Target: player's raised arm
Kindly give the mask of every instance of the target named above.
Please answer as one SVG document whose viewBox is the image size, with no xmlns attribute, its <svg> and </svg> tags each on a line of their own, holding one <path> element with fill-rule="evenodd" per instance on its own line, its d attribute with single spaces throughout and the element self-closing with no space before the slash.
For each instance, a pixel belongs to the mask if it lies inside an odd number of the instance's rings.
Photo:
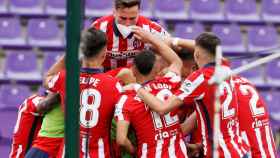
<svg viewBox="0 0 280 158">
<path fill-rule="evenodd" d="M 195 41 L 190 39 L 186 39 L 174 37 L 170 39 L 171 46 L 174 48 L 185 48 L 192 52 L 194 52 L 195 42 Z"/>
<path fill-rule="evenodd" d="M 179 50 L 183 48 L 184 48 L 191 52 L 194 52 L 195 42 L 196 41 L 191 39 L 187 39 L 176 37 L 167 37 L 163 39 L 166 44 L 175 50 Z"/>
<path fill-rule="evenodd" d="M 164 59 L 164 60 L 168 62 L 170 71 L 174 72 L 179 75 L 180 75 L 181 72 L 182 62 L 175 52 L 163 41 L 155 36 L 139 27 L 134 27 L 132 30 L 136 38 L 146 43 L 148 43 L 152 44 L 152 45 Z"/>
</svg>

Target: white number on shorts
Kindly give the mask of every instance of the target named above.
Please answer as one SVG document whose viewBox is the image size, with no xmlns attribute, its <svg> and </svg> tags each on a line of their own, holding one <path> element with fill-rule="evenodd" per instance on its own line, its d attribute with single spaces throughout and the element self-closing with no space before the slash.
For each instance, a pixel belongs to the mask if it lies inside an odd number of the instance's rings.
<svg viewBox="0 0 280 158">
<path fill-rule="evenodd" d="M 178 122 L 178 120 L 179 120 L 177 115 L 176 115 L 172 117 L 169 112 L 168 114 L 167 114 L 162 117 L 157 113 L 156 112 L 152 112 L 151 111 L 154 122 L 154 125 L 156 129 L 160 129 L 164 127 L 163 126 L 162 120 L 163 118 L 165 125 L 164 123 L 165 127 L 167 127 L 171 126 Z M 164 90 L 159 91 L 156 96 L 158 98 L 163 101 L 164 101 L 166 97 L 167 98 L 171 96 L 172 96 L 172 92 L 171 92 L 167 89 L 162 89 Z"/>
<path fill-rule="evenodd" d="M 80 113 L 80 123 L 83 127 L 87 128 L 91 128 L 97 125 L 99 117 L 99 113 L 98 109 L 100 106 L 101 100 L 101 96 L 100 92 L 94 89 L 85 89 L 81 92 L 80 97 L 80 106 L 81 104 Z"/>
<path fill-rule="evenodd" d="M 266 112 L 265 111 L 263 107 L 259 107 L 258 109 L 257 104 L 257 103 L 259 99 L 258 93 L 256 91 L 252 86 L 246 85 L 241 85 L 240 88 L 241 93 L 244 95 L 248 95 L 250 92 L 252 95 L 252 96 L 249 102 L 250 107 L 252 115 L 255 116 L 262 115 Z"/>
<path fill-rule="evenodd" d="M 223 113 L 223 118 L 225 119 L 231 117 L 235 115 L 235 109 L 233 108 L 229 109 L 231 108 L 229 107 L 233 97 L 232 90 L 230 86 L 227 82 L 222 82 L 222 83 L 219 88 L 220 88 L 221 95 L 225 95 L 225 90 L 226 92 L 226 98 L 222 104 L 220 105 L 222 105 Z"/>
</svg>

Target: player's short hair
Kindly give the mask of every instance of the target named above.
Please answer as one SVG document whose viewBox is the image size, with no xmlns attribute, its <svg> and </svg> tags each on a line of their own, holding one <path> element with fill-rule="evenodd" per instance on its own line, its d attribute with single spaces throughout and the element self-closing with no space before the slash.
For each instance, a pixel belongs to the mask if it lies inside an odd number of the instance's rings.
<svg viewBox="0 0 280 158">
<path fill-rule="evenodd" d="M 81 45 L 80 45 L 82 53 L 85 56 L 83 57 L 89 58 L 94 57 L 98 54 L 99 54 L 102 49 L 106 46 L 107 41 L 105 33 L 92 27 L 88 29 L 82 33 L 81 41 Z"/>
<path fill-rule="evenodd" d="M 134 64 L 137 70 L 143 75 L 148 75 L 152 70 L 156 60 L 156 55 L 150 50 L 144 49 L 146 50 L 140 51 L 142 52 L 137 55 L 136 56 L 134 60 Z"/>
<path fill-rule="evenodd" d="M 194 60 L 194 56 L 193 53 L 188 50 L 184 48 L 181 49 L 181 50 L 177 52 L 177 53 L 179 57 L 182 61 L 189 60 Z"/>
<path fill-rule="evenodd" d="M 130 8 L 136 6 L 138 6 L 140 9 L 141 1 L 142 0 L 115 0 L 115 7 L 116 9 L 123 8 Z"/>
<path fill-rule="evenodd" d="M 216 55 L 216 47 L 221 44 L 221 42 L 220 38 L 215 35 L 215 34 L 209 32 L 205 32 L 201 34 L 195 39 L 195 41 L 196 45 L 201 47 L 205 49 L 209 53 L 213 55 Z"/>
</svg>

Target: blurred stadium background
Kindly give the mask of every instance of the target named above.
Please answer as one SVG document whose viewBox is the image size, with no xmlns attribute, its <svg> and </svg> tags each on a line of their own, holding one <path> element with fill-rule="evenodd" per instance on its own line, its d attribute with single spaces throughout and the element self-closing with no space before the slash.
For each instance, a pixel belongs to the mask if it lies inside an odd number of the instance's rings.
<svg viewBox="0 0 280 158">
<path fill-rule="evenodd" d="M 20 104 L 27 97 L 38 90 L 42 92 L 41 83 L 42 75 L 56 60 L 64 51 L 65 41 L 64 36 L 66 11 L 65 6 L 66 0 L 0 0 L 0 124 L 0 149 L 1 157 L 7 157 L 9 151 L 13 128 L 16 121 L 17 109 Z M 215 33 L 222 39 L 222 43 L 224 54 L 232 59 L 232 67 L 238 67 L 263 56 L 264 54 L 271 53 L 274 48 L 279 48 L 280 44 L 280 0 L 142 0 L 142 14 L 161 23 L 172 35 L 191 39 L 203 31 L 211 31 Z M 273 129 L 278 147 L 279 146 L 280 116 L 280 60 L 276 60 L 242 74 L 256 84 L 267 102 L 269 108 Z M 98 17 L 112 13 L 112 0 L 86 0 L 86 5 L 84 27 L 89 27 L 91 22 Z"/>
</svg>

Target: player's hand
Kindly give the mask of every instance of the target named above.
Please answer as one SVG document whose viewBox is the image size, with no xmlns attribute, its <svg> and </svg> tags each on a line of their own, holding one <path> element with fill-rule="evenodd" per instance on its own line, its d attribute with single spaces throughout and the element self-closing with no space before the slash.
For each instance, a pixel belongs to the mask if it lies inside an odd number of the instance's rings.
<svg viewBox="0 0 280 158">
<path fill-rule="evenodd" d="M 141 41 L 145 43 L 150 43 L 150 41 L 154 38 L 155 38 L 150 32 L 146 31 L 140 27 L 136 26 L 134 27 L 132 27 L 132 32 L 134 33 L 134 37 Z"/>
</svg>

